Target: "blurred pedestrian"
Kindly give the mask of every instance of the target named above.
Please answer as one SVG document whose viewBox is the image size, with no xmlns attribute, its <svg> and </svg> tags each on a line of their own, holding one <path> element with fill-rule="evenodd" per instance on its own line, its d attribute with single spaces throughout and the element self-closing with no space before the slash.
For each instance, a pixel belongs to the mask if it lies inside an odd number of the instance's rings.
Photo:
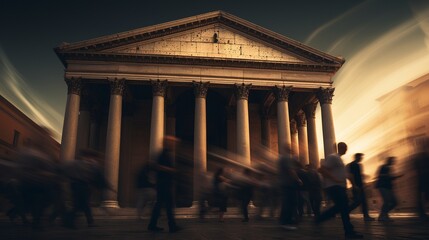
<svg viewBox="0 0 429 240">
<path fill-rule="evenodd" d="M 218 169 L 214 175 L 213 180 L 213 199 L 214 203 L 213 205 L 219 208 L 219 214 L 218 221 L 220 222 L 224 222 L 224 214 L 227 210 L 227 206 L 228 196 L 226 191 L 227 185 L 230 181 L 224 175 L 224 170 L 222 167 Z"/>
<path fill-rule="evenodd" d="M 361 207 L 362 213 L 364 217 L 364 221 L 372 221 L 376 220 L 369 215 L 367 201 L 364 186 L 362 174 L 363 170 L 360 162 L 362 161 L 364 154 L 362 153 L 356 153 L 354 156 L 354 160 L 350 163 L 345 166 L 348 171 L 348 178 L 352 185 L 352 199 L 353 201 L 349 207 L 350 212 L 356 208 L 360 205 Z"/>
<path fill-rule="evenodd" d="M 155 184 L 153 180 L 150 176 L 152 170 L 149 164 L 145 164 L 138 172 L 136 182 L 138 198 L 137 199 L 137 216 L 139 220 L 143 220 L 143 212 L 145 207 L 149 204 L 153 205 L 156 199 L 156 195 Z"/>
<path fill-rule="evenodd" d="M 102 158 L 100 153 L 96 151 L 88 149 L 81 150 L 76 160 L 70 163 L 65 166 L 65 171 L 69 179 L 72 198 L 72 209 L 66 215 L 64 222 L 64 226 L 69 228 L 76 229 L 76 217 L 78 212 L 83 212 L 85 215 L 88 227 L 94 227 L 94 220 L 90 204 L 91 197 L 93 190 L 98 189 L 100 190 L 110 188 L 106 179 L 102 168 L 100 162 Z"/>
<path fill-rule="evenodd" d="M 169 232 L 173 233 L 182 229 L 177 226 L 174 216 L 174 203 L 173 194 L 174 176 L 177 171 L 174 167 L 173 161 L 174 157 L 174 150 L 176 143 L 178 139 L 172 136 L 166 136 L 163 141 L 164 147 L 162 151 L 158 157 L 156 162 L 155 169 L 157 171 L 156 184 L 156 189 L 157 195 L 156 202 L 153 208 L 151 217 L 150 222 L 148 226 L 148 230 L 154 232 L 158 232 L 163 230 L 163 228 L 157 226 L 158 219 L 160 215 L 161 208 L 165 207 L 167 215 L 169 228 Z"/>
<path fill-rule="evenodd" d="M 425 221 L 429 220 L 429 216 L 426 214 L 425 207 L 425 202 L 429 200 L 429 148 L 428 150 L 429 144 L 428 139 L 424 137 L 418 144 L 418 150 L 416 154 L 412 158 L 413 167 L 416 174 L 416 197 L 417 205 L 416 207 L 418 215 L 421 220 Z"/>
<path fill-rule="evenodd" d="M 396 160 L 396 157 L 389 157 L 386 159 L 386 163 L 381 166 L 378 171 L 378 175 L 375 187 L 378 189 L 383 200 L 383 204 L 379 214 L 378 221 L 389 222 L 393 221 L 389 216 L 389 212 L 396 207 L 397 203 L 397 198 L 394 192 L 393 187 L 393 181 L 403 175 L 396 175 L 398 176 L 393 175 L 391 169 Z"/>
<path fill-rule="evenodd" d="M 327 156 L 325 160 L 321 163 L 320 172 L 324 178 L 325 191 L 329 197 L 333 202 L 334 205 L 325 211 L 321 213 L 319 217 L 316 218 L 316 224 L 332 218 L 338 213 L 340 213 L 346 238 L 363 238 L 363 235 L 359 234 L 354 231 L 354 227 L 350 221 L 348 206 L 348 200 L 346 192 L 346 171 L 345 166 L 341 157 L 343 155 L 347 152 L 347 146 L 343 141 L 337 144 L 338 152 Z"/>
<path fill-rule="evenodd" d="M 279 221 L 283 228 L 287 230 L 296 230 L 296 219 L 299 189 L 303 184 L 301 180 L 298 176 L 296 166 L 297 158 L 293 154 L 291 150 L 290 146 L 286 145 L 287 146 L 283 146 L 284 150 L 284 154 L 280 155 L 278 163 L 278 171 L 279 181 L 281 188 L 281 210 L 280 217 Z"/>
</svg>

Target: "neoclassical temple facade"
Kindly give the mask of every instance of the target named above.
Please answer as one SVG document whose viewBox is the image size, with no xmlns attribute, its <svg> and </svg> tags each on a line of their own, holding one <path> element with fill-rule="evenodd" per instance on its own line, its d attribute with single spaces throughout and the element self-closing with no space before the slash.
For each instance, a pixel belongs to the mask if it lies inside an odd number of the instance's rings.
<svg viewBox="0 0 429 240">
<path fill-rule="evenodd" d="M 293 147 L 303 163 L 318 166 L 319 158 L 315 122 L 315 109 L 319 103 L 321 107 L 324 148 L 325 155 L 335 151 L 335 133 L 331 107 L 333 94 L 332 77 L 344 63 L 343 59 L 329 55 L 225 12 L 217 11 L 156 25 L 75 43 L 65 43 L 54 49 L 65 68 L 65 78 L 68 88 L 68 95 L 62 139 L 61 156 L 62 161 L 72 161 L 79 148 L 94 148 L 105 153 L 105 172 L 115 191 L 106 192 L 103 200 L 104 206 L 133 206 L 134 196 L 134 178 L 136 170 L 162 149 L 162 139 L 166 134 L 173 135 L 193 145 L 193 166 L 194 178 L 191 183 L 197 189 L 199 181 L 195 179 L 199 174 L 207 171 L 207 147 L 211 145 L 237 153 L 241 157 L 236 160 L 248 166 L 252 161 L 252 146 L 262 144 L 276 151 L 287 144 Z"/>
</svg>

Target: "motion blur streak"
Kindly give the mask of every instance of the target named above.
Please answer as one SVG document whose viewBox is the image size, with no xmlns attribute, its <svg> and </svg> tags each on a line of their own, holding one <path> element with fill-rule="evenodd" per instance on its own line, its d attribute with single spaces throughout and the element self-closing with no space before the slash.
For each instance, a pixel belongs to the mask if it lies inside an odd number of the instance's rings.
<svg viewBox="0 0 429 240">
<path fill-rule="evenodd" d="M 382 111 L 378 100 L 383 96 L 428 73 L 429 59 L 429 11 L 428 4 L 408 5 L 407 2 L 395 3 L 404 5 L 400 11 L 389 9 L 388 5 L 384 8 L 385 12 L 378 13 L 370 9 L 378 9 L 373 6 L 380 3 L 376 1 L 368 1 L 359 5 L 342 15 L 315 30 L 307 40 L 308 44 L 334 55 L 339 54 L 345 57 L 346 62 L 340 71 L 334 76 L 334 84 L 335 90 L 332 107 L 335 124 L 337 141 L 343 141 L 348 143 L 350 149 L 344 159 L 351 162 L 353 153 L 364 152 L 366 161 L 382 152 L 389 151 L 387 143 L 382 140 L 383 135 L 393 126 L 387 126 L 381 121 Z M 379 162 L 366 163 L 369 167 L 365 169 L 366 174 L 373 175 Z M 319 149 L 323 150 L 322 145 L 323 141 L 321 128 L 318 127 Z M 401 128 L 404 123 L 397 123 L 395 128 Z M 374 35 L 373 32 L 382 32 L 382 35 Z M 345 25 L 349 29 L 342 31 Z M 322 151 L 319 156 L 324 156 Z M 345 33 L 339 35 L 340 31 Z"/>
<path fill-rule="evenodd" d="M 0 89 L 0 94 L 11 102 L 13 102 L 16 107 L 36 123 L 50 130 L 53 137 L 58 141 L 61 139 L 61 133 L 63 116 L 57 112 L 47 103 L 32 89 L 28 86 L 23 78 L 10 62 L 0 46 L 0 85 L 2 86 Z"/>
</svg>

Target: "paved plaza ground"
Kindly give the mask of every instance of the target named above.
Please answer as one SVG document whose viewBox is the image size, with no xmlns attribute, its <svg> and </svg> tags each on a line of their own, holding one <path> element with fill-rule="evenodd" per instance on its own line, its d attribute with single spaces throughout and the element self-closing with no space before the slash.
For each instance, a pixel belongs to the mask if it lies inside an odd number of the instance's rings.
<svg viewBox="0 0 429 240">
<path fill-rule="evenodd" d="M 66 229 L 60 226 L 59 222 L 53 225 L 44 224 L 44 230 L 34 230 L 19 223 L 12 223 L 3 214 L 0 218 L 0 239 L 101 239 L 105 240 L 110 239 L 188 239 L 214 240 L 281 239 L 344 239 L 341 218 L 333 219 L 319 225 L 314 225 L 311 217 L 304 217 L 297 230 L 289 231 L 282 229 L 275 218 L 266 218 L 262 220 L 251 219 L 249 223 L 242 223 L 240 216 L 237 211 L 231 210 L 223 223 L 218 222 L 215 214 L 210 214 L 204 222 L 199 221 L 195 214 L 191 214 L 179 210 L 176 216 L 178 225 L 184 228 L 181 232 L 169 233 L 164 211 L 158 226 L 165 228 L 163 232 L 156 233 L 148 232 L 146 228 L 149 219 L 138 220 L 130 214 L 112 214 L 108 215 L 96 210 L 95 215 L 97 226 L 90 228 L 86 226 L 83 215 L 79 219 L 77 230 Z M 398 214 L 393 215 L 394 222 L 384 223 L 376 221 L 372 222 L 364 222 L 360 214 L 352 214 L 351 218 L 356 230 L 365 235 L 365 239 L 429 239 L 429 222 L 419 222 L 417 218 L 409 214 Z"/>
</svg>

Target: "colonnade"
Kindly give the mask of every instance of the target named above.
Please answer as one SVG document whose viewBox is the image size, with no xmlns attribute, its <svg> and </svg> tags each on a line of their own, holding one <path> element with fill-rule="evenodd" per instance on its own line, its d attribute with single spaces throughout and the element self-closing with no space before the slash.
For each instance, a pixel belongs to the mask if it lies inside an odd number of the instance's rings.
<svg viewBox="0 0 429 240">
<path fill-rule="evenodd" d="M 295 151 L 303 164 L 309 164 L 314 167 L 318 167 L 319 158 L 315 122 L 316 103 L 308 103 L 292 120 L 289 115 L 289 95 L 293 88 L 286 86 L 274 86 L 274 91 L 277 101 L 278 146 L 280 154 L 284 154 L 285 146 L 296 147 Z M 110 100 L 106 141 L 105 164 L 105 174 L 112 188 L 104 193 L 103 202 L 104 207 L 119 207 L 117 198 L 120 148 L 122 105 L 122 99 L 125 87 L 125 80 L 113 79 L 110 82 Z M 196 180 L 206 172 L 207 162 L 206 98 L 209 87 L 209 82 L 193 82 L 195 101 L 194 144 L 194 200 L 196 200 L 200 181 Z M 68 93 L 61 147 L 61 161 L 73 161 L 75 157 L 80 101 L 82 90 L 82 80 L 75 78 L 65 80 L 68 86 Z M 250 165 L 251 161 L 249 117 L 249 105 L 248 101 L 251 84 L 234 84 L 234 90 L 237 105 L 236 118 L 236 143 L 238 159 L 243 164 Z M 165 112 L 164 110 L 167 81 L 151 81 L 153 98 L 152 105 L 150 136 L 149 156 L 153 158 L 161 151 L 163 146 Z M 335 152 L 335 133 L 331 106 L 334 88 L 320 88 L 316 93 L 321 106 L 324 147 L 325 156 Z M 265 115 L 261 121 L 262 143 L 270 148 L 270 119 Z M 98 131 L 96 126 L 91 123 L 89 132 Z M 92 136 L 88 137 L 89 144 L 96 144 Z"/>
</svg>

